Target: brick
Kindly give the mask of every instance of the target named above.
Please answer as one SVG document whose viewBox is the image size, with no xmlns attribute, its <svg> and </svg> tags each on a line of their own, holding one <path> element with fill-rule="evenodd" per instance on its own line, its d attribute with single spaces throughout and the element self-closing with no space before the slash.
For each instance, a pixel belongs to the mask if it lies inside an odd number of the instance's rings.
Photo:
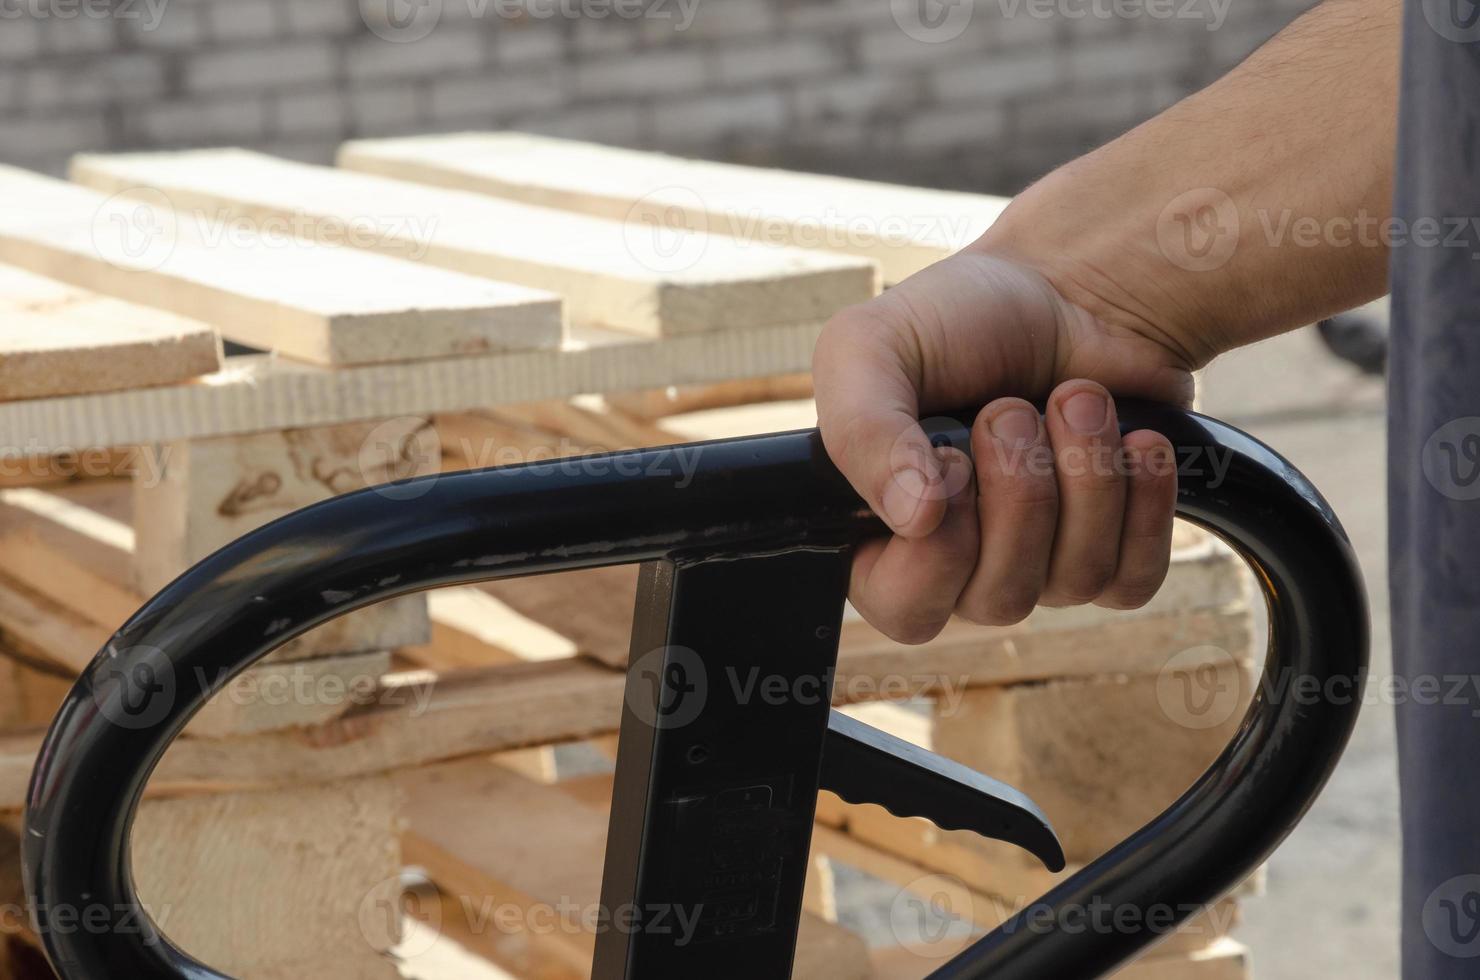
<svg viewBox="0 0 1480 980">
<path fill-rule="evenodd" d="M 1164 77 L 1173 72 L 1187 68 L 1192 64 L 1194 52 L 1190 46 L 1179 44 L 1168 44 L 1152 35 L 1103 41 L 1099 43 L 1074 46 L 1065 54 L 1065 70 L 1067 78 L 1074 83 L 1091 84 L 1123 79 Z"/>
<path fill-rule="evenodd" d="M 129 108 L 126 115 L 126 127 L 139 141 L 148 146 L 197 145 L 255 140 L 265 134 L 267 115 L 265 102 L 262 98 L 237 96 L 228 100 L 181 103 L 158 103 Z"/>
<path fill-rule="evenodd" d="M 29 110 L 81 106 L 98 106 L 123 99 L 156 97 L 164 91 L 166 80 L 163 61 L 151 53 L 130 53 L 94 60 L 91 71 L 81 72 L 71 69 L 44 67 L 32 69 L 25 73 L 20 99 Z"/>
<path fill-rule="evenodd" d="M 564 102 L 560 74 L 555 72 L 508 74 L 492 77 L 484 76 L 433 83 L 430 97 L 432 118 L 437 120 L 476 117 L 487 118 L 506 118 L 511 114 L 528 110 L 559 106 Z"/>
<path fill-rule="evenodd" d="M 1047 90 L 1055 86 L 1064 75 L 1059 58 L 1053 51 L 1018 55 L 992 55 L 984 57 L 969 65 L 943 68 L 932 74 L 931 87 L 941 101 L 969 101 L 978 103 L 985 98 L 999 98 Z"/>
<path fill-rule="evenodd" d="M 108 132 L 102 112 L 92 112 L 71 117 L 15 118 L 0 120 L 0 132 L 4 132 L 6 152 L 17 159 L 46 157 L 59 153 L 68 153 L 87 148 L 101 148 L 108 144 Z"/>
<path fill-rule="evenodd" d="M 917 97 L 916 87 L 911 80 L 897 76 L 870 73 L 844 76 L 807 83 L 796 88 L 792 94 L 792 106 L 802 120 L 825 118 L 859 118 L 885 111 L 897 111 L 913 103 Z"/>
<path fill-rule="evenodd" d="M 505 21 L 500 21 L 493 39 L 494 55 L 497 62 L 502 65 L 534 63 L 553 64 L 562 58 L 565 46 L 565 37 L 552 27 L 538 27 Z"/>
<path fill-rule="evenodd" d="M 781 133 L 786 127 L 786 101 L 779 92 L 758 92 L 741 95 L 713 95 L 684 101 L 658 103 L 651 108 L 654 131 L 660 143 L 675 145 L 693 144 L 743 132 Z"/>
<path fill-rule="evenodd" d="M 0 57 L 9 62 L 15 62 L 35 57 L 40 53 L 42 46 L 40 26 L 36 21 L 27 19 L 16 19 L 3 21 L 3 30 L 0 30 Z"/>
<path fill-rule="evenodd" d="M 775 6 L 788 6 L 760 0 L 725 0 L 721 4 L 701 0 L 685 0 L 692 5 L 692 21 L 683 32 L 696 38 L 720 38 L 727 41 L 738 37 L 772 34 L 778 26 Z M 674 0 L 666 0 L 661 9 L 677 15 L 679 4 Z"/>
<path fill-rule="evenodd" d="M 286 8 L 278 6 L 270 0 L 230 0 L 230 2 L 213 4 L 209 9 L 208 20 L 210 35 L 215 40 L 227 42 L 262 40 L 278 35 L 282 24 L 280 11 L 298 6 L 322 6 L 321 0 L 305 3 L 288 4 Z"/>
<path fill-rule="evenodd" d="M 651 95 L 695 90 L 704 82 L 706 74 L 706 57 L 698 51 L 669 51 L 650 54 L 640 58 L 622 57 L 576 66 L 576 87 L 579 94 L 589 96 Z"/>
<path fill-rule="evenodd" d="M 380 135 L 411 130 L 423 116 L 423 94 L 416 88 L 402 84 L 387 86 L 352 86 L 348 94 L 350 124 L 357 135 Z"/>
<path fill-rule="evenodd" d="M 641 129 L 643 110 L 629 101 L 607 105 L 582 108 L 559 113 L 541 112 L 526 118 L 516 120 L 513 128 L 523 131 L 559 137 L 590 140 L 617 145 L 633 145 Z"/>
<path fill-rule="evenodd" d="M 857 40 L 858 59 L 866 66 L 938 65 L 944 62 L 970 64 L 977 63 L 979 57 L 974 54 L 986 48 L 989 35 L 981 29 L 969 29 L 960 36 L 950 41 L 934 43 L 911 37 L 891 21 L 885 26 L 862 35 Z"/>
<path fill-rule="evenodd" d="M 858 28 L 874 26 L 886 26 L 894 24 L 889 4 L 880 3 L 875 0 L 813 0 L 809 2 L 786 5 L 783 15 L 785 24 L 793 28 L 823 28 L 836 31 L 852 31 Z"/>
<path fill-rule="evenodd" d="M 293 36 L 341 35 L 364 28 L 364 22 L 360 15 L 357 0 L 296 0 L 285 5 L 287 30 Z"/>
<path fill-rule="evenodd" d="M 1007 111 L 1002 105 L 991 105 L 969 110 L 955 109 L 929 110 L 909 115 L 900 126 L 898 136 L 900 148 L 911 150 L 936 150 L 953 146 L 966 147 L 983 145 L 1000 137 L 1006 129 Z"/>
<path fill-rule="evenodd" d="M 452 71 L 479 68 L 483 62 L 483 39 L 475 32 L 457 32 L 439 31 L 413 42 L 396 43 L 373 37 L 365 39 L 347 52 L 346 69 L 351 81 L 380 78 L 421 75 L 441 77 Z"/>
<path fill-rule="evenodd" d="M 275 99 L 273 117 L 276 132 L 283 135 L 314 134 L 321 136 L 343 136 L 346 129 L 348 116 L 343 95 L 335 89 L 301 93 L 295 93 L 279 96 Z"/>
<path fill-rule="evenodd" d="M 718 68 L 720 82 L 725 85 L 741 85 L 755 82 L 835 73 L 841 65 L 839 54 L 831 45 L 814 38 L 795 37 L 766 43 L 750 45 L 723 45 L 719 51 Z"/>
<path fill-rule="evenodd" d="M 304 41 L 287 44 L 200 54 L 191 58 L 185 69 L 185 85 L 190 91 L 215 92 L 248 89 L 267 89 L 291 85 L 329 81 L 336 74 L 336 51 L 325 41 Z"/>
<path fill-rule="evenodd" d="M 582 53 L 609 53 L 631 51 L 643 41 L 642 30 L 627 22 L 614 22 L 610 20 L 596 20 L 584 18 L 576 21 L 572 27 L 570 41 L 575 50 Z M 663 31 L 665 36 L 653 40 L 666 40 L 667 31 Z"/>
<path fill-rule="evenodd" d="M 203 7 L 170 3 L 158 19 L 146 17 L 126 19 L 122 21 L 122 35 L 129 43 L 146 48 L 186 48 L 202 43 L 206 35 L 205 12 Z"/>
<path fill-rule="evenodd" d="M 48 52 L 57 54 L 90 53 L 108 50 L 115 45 L 117 20 L 109 16 L 100 16 L 96 13 L 77 12 L 76 16 L 64 19 L 53 16 L 40 22 L 43 46 Z M 9 29 L 10 20 L 0 20 L 0 24 Z"/>
</svg>

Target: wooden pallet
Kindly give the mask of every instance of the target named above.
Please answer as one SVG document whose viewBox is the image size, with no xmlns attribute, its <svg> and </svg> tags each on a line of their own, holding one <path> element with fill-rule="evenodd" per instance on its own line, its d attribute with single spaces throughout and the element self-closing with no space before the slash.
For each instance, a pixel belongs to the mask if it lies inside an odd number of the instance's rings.
<svg viewBox="0 0 1480 980">
<path fill-rule="evenodd" d="M 13 833 L 44 725 L 79 670 L 146 596 L 217 546 L 283 513 L 335 494 L 411 474 L 801 427 L 815 421 L 806 371 L 819 325 L 832 310 L 875 293 L 880 261 L 890 279 L 948 246 L 943 237 L 903 244 L 881 235 L 844 255 L 809 249 L 798 194 L 820 195 L 823 178 L 717 170 L 704 178 L 763 201 L 792 233 L 782 249 L 686 221 L 670 228 L 691 264 L 665 268 L 630 240 L 632 222 L 613 221 L 610 187 L 580 202 L 550 193 L 495 194 L 422 171 L 390 175 L 369 157 L 401 146 L 347 148 L 344 161 L 378 175 L 314 168 L 232 151 L 78 160 L 79 186 L 0 168 L 0 310 L 22 310 L 33 331 L 0 335 L 0 512 L 0 844 Z M 190 911 L 166 926 L 187 948 L 247 978 L 289 976 L 584 975 L 591 936 L 465 928 L 469 903 L 491 897 L 522 912 L 563 897 L 594 902 L 615 729 L 620 716 L 636 570 L 617 567 L 451 589 L 387 602 L 312 631 L 246 672 L 196 718 L 150 779 L 135 845 L 146 898 Z M 1183 788 L 1227 731 L 1171 732 L 1145 701 L 1177 653 L 1179 669 L 1246 670 L 1250 637 L 1248 583 L 1232 555 L 1204 535 L 1181 531 L 1167 587 L 1143 611 L 1040 610 L 1019 626 L 995 630 L 955 623 L 925 648 L 895 645 L 850 613 L 842 634 L 836 699 L 1037 794 L 1063 826 L 1072 861 L 1085 862 Z M 938 949 L 875 950 L 840 925 L 828 869 L 847 866 L 894 883 L 901 894 L 946 870 L 976 903 L 1035 894 L 1050 882 L 1011 854 L 826 798 L 820 812 L 798 976 L 887 977 L 925 973 Z M 1242 977 L 1242 956 L 1219 927 L 1170 940 L 1132 977 Z M 894 212 L 995 214 L 999 201 L 839 182 L 880 225 Z M 1031 747 L 1083 759 L 1091 732 L 1076 717 L 1120 733 L 1125 765 L 1075 768 Z M 349 228 L 361 217 L 382 234 L 367 241 L 274 241 L 268 227 Z M 1138 752 L 1181 745 L 1124 799 L 1104 790 L 1141 769 Z M 588 151 L 536 140 L 525 162 Z M 505 153 L 494 140 L 465 145 L 480 167 Z M 220 360 L 220 337 L 262 349 Z M 433 884 L 407 887 L 407 863 L 421 865 Z M 980 718 L 992 718 L 999 742 L 972 737 Z M 118 229 L 161 233 L 135 250 Z M 1074 822 L 1084 804 L 1103 817 L 1097 829 Z M 1056 718 L 1067 735 L 1044 742 L 1042 724 Z M 424 165 L 430 143 L 406 147 Z M 23 344 L 40 329 L 58 342 Z M 596 773 L 571 776 L 572 757 Z"/>
</svg>

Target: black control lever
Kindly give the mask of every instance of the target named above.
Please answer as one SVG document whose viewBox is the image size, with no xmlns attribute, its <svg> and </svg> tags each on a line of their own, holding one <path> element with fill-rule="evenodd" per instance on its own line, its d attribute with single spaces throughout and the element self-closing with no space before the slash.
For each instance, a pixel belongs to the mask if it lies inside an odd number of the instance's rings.
<svg viewBox="0 0 1480 980">
<path fill-rule="evenodd" d="M 824 744 L 820 786 L 852 804 L 873 803 L 900 817 L 921 816 L 945 830 L 970 830 L 981 836 L 1018 845 L 1039 858 L 1051 872 L 1061 871 L 1066 864 L 1062 847 L 1046 816 L 1028 796 L 1000 781 L 834 710 L 830 716 Z"/>
</svg>

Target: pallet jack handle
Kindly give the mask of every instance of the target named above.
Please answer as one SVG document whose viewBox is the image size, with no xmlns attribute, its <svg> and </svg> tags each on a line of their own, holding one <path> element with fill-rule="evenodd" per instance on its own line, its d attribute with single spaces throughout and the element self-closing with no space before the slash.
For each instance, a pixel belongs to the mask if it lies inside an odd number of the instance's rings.
<svg viewBox="0 0 1480 980">
<path fill-rule="evenodd" d="M 698 655 L 727 663 L 793 650 L 823 670 L 835 655 L 848 549 L 858 539 L 884 531 L 829 461 L 816 429 L 431 476 L 355 492 L 308 507 L 254 531 L 200 562 L 146 603 L 108 642 L 69 693 L 42 745 L 27 796 L 22 871 L 34 924 L 54 968 L 63 979 L 222 980 L 226 975 L 193 959 L 162 934 L 140 906 L 130 867 L 130 830 L 149 775 L 192 715 L 241 671 L 311 627 L 375 602 L 424 589 L 585 567 L 646 561 L 633 647 L 690 634 L 707 638 Z M 1354 726 L 1367 662 L 1367 603 L 1352 549 L 1334 514 L 1308 480 L 1268 447 L 1222 422 L 1163 406 L 1126 400 L 1117 407 L 1123 431 L 1153 428 L 1168 436 L 1179 459 L 1178 515 L 1219 535 L 1251 565 L 1269 608 L 1269 646 L 1262 683 L 1236 736 L 1207 773 L 1159 817 L 931 974 L 949 980 L 1066 980 L 1103 976 L 1165 934 L 1148 928 L 1070 929 L 1074 911 L 1105 903 L 1114 908 L 1168 908 L 1178 922 L 1227 893 L 1263 862 L 1305 813 L 1334 767 Z M 804 853 L 818 786 L 1012 840 L 1053 866 L 1064 860 L 1045 818 L 1022 794 L 821 708 L 786 718 L 800 738 L 784 752 L 741 751 L 726 734 L 760 716 L 710 703 L 683 727 L 661 714 L 642 728 L 630 695 L 624 713 L 604 894 L 711 897 L 722 867 L 744 882 L 743 901 L 711 904 L 705 940 L 684 951 L 643 938 L 599 939 L 594 977 L 669 977 L 662 963 L 702 964 L 713 977 L 787 975 L 801 901 L 796 847 Z M 776 602 L 775 616 L 750 608 L 745 629 L 706 627 L 732 609 L 721 587 L 734 580 Z M 681 769 L 639 750 L 682 749 L 685 765 L 697 761 L 689 740 L 708 732 L 709 768 Z M 968 450 L 971 412 L 932 423 L 932 439 Z M 687 841 L 703 873 L 659 873 Z M 752 948 L 776 967 L 753 970 L 736 955 Z M 659 826 L 690 834 L 664 845 Z M 786 630 L 806 622 L 814 644 Z"/>
</svg>

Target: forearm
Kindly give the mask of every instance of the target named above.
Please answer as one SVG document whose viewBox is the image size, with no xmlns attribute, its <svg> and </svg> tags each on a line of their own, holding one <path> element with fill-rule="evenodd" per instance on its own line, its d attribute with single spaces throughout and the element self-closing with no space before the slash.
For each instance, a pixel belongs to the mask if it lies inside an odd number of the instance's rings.
<svg viewBox="0 0 1480 980">
<path fill-rule="evenodd" d="M 1042 272 L 1062 295 L 1106 323 L 1156 337 L 1191 363 L 1202 364 L 1220 351 L 1292 328 L 1375 297 L 1385 289 L 1397 95 L 1400 0 L 1328 0 L 1298 20 L 1223 79 L 1113 142 L 1057 170 L 1024 192 L 974 247 L 1011 254 Z"/>
</svg>

